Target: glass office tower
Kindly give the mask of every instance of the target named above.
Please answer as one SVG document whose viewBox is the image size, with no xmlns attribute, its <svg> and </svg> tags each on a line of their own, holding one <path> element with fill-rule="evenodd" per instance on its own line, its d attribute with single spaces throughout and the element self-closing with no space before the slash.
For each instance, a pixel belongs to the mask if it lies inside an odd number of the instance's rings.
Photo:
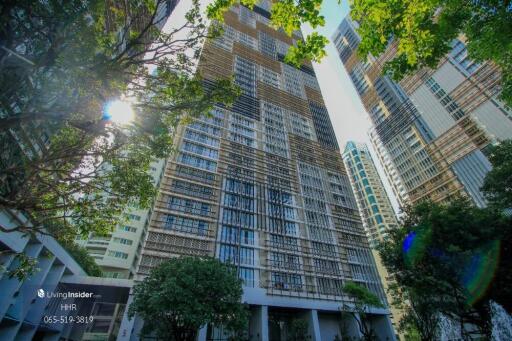
<svg viewBox="0 0 512 341">
<path fill-rule="evenodd" d="M 263 1 L 252 10 L 238 4 L 225 14 L 223 37 L 205 43 L 199 65 L 206 87 L 213 79 L 233 76 L 243 93 L 231 108 L 216 107 L 209 116 L 178 128 L 175 142 L 177 151 L 169 157 L 148 228 L 148 233 L 138 269 L 138 278 L 142 279 L 157 265 L 166 259 L 183 255 L 214 256 L 236 265 L 240 276 L 244 281 L 244 301 L 252 307 L 248 334 L 251 340 L 286 340 L 290 319 L 303 318 L 309 322 L 309 333 L 313 340 L 332 340 L 343 335 L 360 336 L 357 326 L 350 316 L 341 322 L 340 306 L 350 299 L 341 293 L 342 284 L 350 280 L 366 286 L 385 301 L 385 297 L 364 231 L 333 129 L 311 63 L 305 63 L 299 69 L 285 64 L 283 59 L 289 47 L 302 37 L 298 31 L 291 37 L 269 26 L 270 1 Z M 394 339 L 387 309 L 374 309 L 371 319 L 380 337 Z M 227 337 L 221 330 L 209 327 L 201 331 L 200 339 L 222 339 Z"/>
</svg>

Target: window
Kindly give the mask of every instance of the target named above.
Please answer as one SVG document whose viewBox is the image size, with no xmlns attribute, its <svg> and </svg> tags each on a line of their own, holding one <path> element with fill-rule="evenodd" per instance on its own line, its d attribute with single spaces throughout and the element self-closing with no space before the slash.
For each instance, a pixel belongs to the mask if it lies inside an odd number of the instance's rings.
<svg viewBox="0 0 512 341">
<path fill-rule="evenodd" d="M 221 144 L 217 138 L 210 137 L 209 135 L 186 128 L 185 134 L 184 138 L 187 139 L 202 143 L 212 147 L 217 147 Z"/>
<path fill-rule="evenodd" d="M 213 42 L 215 45 L 226 50 L 231 51 L 232 51 L 233 43 L 235 41 L 236 37 L 236 31 L 231 26 L 224 24 L 223 25 L 223 32 L 222 36 L 216 38 Z"/>
<path fill-rule="evenodd" d="M 321 294 L 332 295 L 340 295 L 342 294 L 342 290 L 343 284 L 342 280 L 325 278 L 317 278 L 317 281 L 318 289 Z"/>
<path fill-rule="evenodd" d="M 238 32 L 238 41 L 242 44 L 252 49 L 257 51 L 258 49 L 258 41 L 254 38 L 243 32 Z"/>
<path fill-rule="evenodd" d="M 221 233 L 221 241 L 223 242 L 235 244 L 238 243 L 238 235 L 239 229 L 241 234 L 241 241 L 240 239 L 241 244 L 250 245 L 254 245 L 254 231 L 244 229 L 240 229 L 237 227 L 223 225 Z"/>
<path fill-rule="evenodd" d="M 309 226 L 310 236 L 312 240 L 317 241 L 331 243 L 333 242 L 333 238 L 332 234 L 330 230 L 314 226 Z"/>
<path fill-rule="evenodd" d="M 200 121 L 195 121 L 195 122 L 188 125 L 188 128 L 192 128 L 193 129 L 198 130 L 211 135 L 220 136 L 221 134 L 221 129 L 217 127 L 214 127 L 210 125 Z"/>
<path fill-rule="evenodd" d="M 208 223 L 204 221 L 172 215 L 164 215 L 164 229 L 171 230 L 199 235 L 206 235 L 208 228 Z"/>
<path fill-rule="evenodd" d="M 306 99 L 305 92 L 303 84 L 302 72 L 291 66 L 287 64 L 281 63 L 282 69 L 283 86 L 284 90 L 293 95 L 301 98 Z"/>
<path fill-rule="evenodd" d="M 167 205 L 169 209 L 181 212 L 194 214 L 204 216 L 210 216 L 210 204 L 205 203 L 189 199 L 174 197 L 169 197 L 168 201 L 168 205 Z"/>
<path fill-rule="evenodd" d="M 212 188 L 187 182 L 180 180 L 174 180 L 171 186 L 171 188 L 174 192 L 183 194 L 196 197 L 203 199 L 210 199 L 214 195 L 214 191 Z"/>
<path fill-rule="evenodd" d="M 277 233 L 289 235 L 294 236 L 296 236 L 298 232 L 298 228 L 297 223 L 288 221 L 281 219 L 268 218 L 269 227 L 268 225 L 268 227 L 269 231 Z"/>
<path fill-rule="evenodd" d="M 241 89 L 243 93 L 247 95 L 252 97 L 256 97 L 256 67 L 254 63 L 238 56 L 236 56 L 234 66 L 235 82 Z"/>
<path fill-rule="evenodd" d="M 239 20 L 240 22 L 253 28 L 256 28 L 256 24 L 255 13 L 252 11 L 243 6 L 239 6 L 240 12 L 239 16 Z"/>
<path fill-rule="evenodd" d="M 264 32 L 260 31 L 259 34 L 259 47 L 261 52 L 266 55 L 274 59 L 275 59 L 276 55 L 276 41 L 273 37 L 269 35 Z"/>
<path fill-rule="evenodd" d="M 338 262 L 328 260 L 318 259 L 314 258 L 316 259 L 313 259 L 313 263 L 315 270 L 316 271 L 321 273 L 332 274 L 336 274 L 336 275 L 340 273 L 340 269 L 339 264 Z"/>
<path fill-rule="evenodd" d="M 240 264 L 247 265 L 254 265 L 254 249 L 250 248 L 242 247 L 241 246 L 239 251 L 237 246 L 222 244 L 221 243 L 219 251 L 219 259 L 223 262 L 238 264 L 238 252 L 240 252 Z"/>
<path fill-rule="evenodd" d="M 137 230 L 137 228 L 136 227 L 128 226 L 122 226 L 118 227 L 118 230 L 123 231 L 132 232 L 136 232 Z"/>
<path fill-rule="evenodd" d="M 255 140 L 253 139 L 238 133 L 230 132 L 229 136 L 229 140 L 249 147 L 254 148 L 256 147 Z"/>
<path fill-rule="evenodd" d="M 283 253 L 277 252 L 270 252 L 270 265 L 274 267 L 290 270 L 299 270 L 301 266 L 300 265 L 300 261 L 298 256 Z"/>
<path fill-rule="evenodd" d="M 274 234 L 270 234 L 270 246 L 274 248 L 281 249 L 291 250 L 294 251 L 298 251 L 298 240 L 295 238 Z"/>
<path fill-rule="evenodd" d="M 181 146 L 181 150 L 184 151 L 211 158 L 216 159 L 218 158 L 218 150 L 214 149 L 204 146 L 193 143 L 192 142 L 184 141 Z"/>
<path fill-rule="evenodd" d="M 259 69 L 259 80 L 264 83 L 279 89 L 281 85 L 280 75 L 277 73 L 269 69 L 262 66 L 260 66 Z"/>
<path fill-rule="evenodd" d="M 210 184 L 214 184 L 215 180 L 215 175 L 211 173 L 181 165 L 177 165 L 176 170 L 176 174 L 181 177 L 192 180 L 199 181 L 203 183 Z"/>
<path fill-rule="evenodd" d="M 465 116 L 465 112 L 460 108 L 456 101 L 453 100 L 440 86 L 431 76 L 426 82 L 426 84 L 429 88 L 440 101 L 440 102 L 451 115 L 454 120 L 456 121 Z"/>
<path fill-rule="evenodd" d="M 121 238 L 115 237 L 113 239 L 114 242 L 125 245 L 132 245 L 133 243 L 133 241 L 125 238 Z"/>
<path fill-rule="evenodd" d="M 240 268 L 240 277 L 243 281 L 245 286 L 252 287 L 256 286 L 255 285 L 255 271 L 256 270 L 247 268 L 241 267 Z"/>
<path fill-rule="evenodd" d="M 289 112 L 289 120 L 291 124 L 292 132 L 295 134 L 308 139 L 313 139 L 312 128 L 312 126 L 308 119 L 305 118 L 293 112 Z"/>
<path fill-rule="evenodd" d="M 302 279 L 300 275 L 275 272 L 272 272 L 271 276 L 272 284 L 273 288 L 281 290 L 287 290 L 302 291 Z"/>
<path fill-rule="evenodd" d="M 224 186 L 224 190 L 230 192 L 242 194 L 248 196 L 254 196 L 254 185 L 250 183 L 237 180 L 229 178 L 228 177 L 225 181 Z"/>
<path fill-rule="evenodd" d="M 222 221 L 223 223 L 238 226 L 249 228 L 254 228 L 254 214 L 248 213 L 242 211 L 234 210 L 226 208 L 223 208 Z"/>
<path fill-rule="evenodd" d="M 132 214 L 126 214 L 126 217 L 130 220 L 140 221 L 141 219 L 142 218 L 138 215 Z"/>
<path fill-rule="evenodd" d="M 325 256 L 330 257 L 336 257 L 337 255 L 336 251 L 335 250 L 335 246 L 331 244 L 329 244 L 311 241 L 312 249 L 313 254 Z"/>
<path fill-rule="evenodd" d="M 123 252 L 117 251 L 108 251 L 108 256 L 109 256 L 117 258 L 127 259 L 128 258 L 128 254 Z"/>
<path fill-rule="evenodd" d="M 468 52 L 466 46 L 463 42 L 458 39 L 455 39 L 452 44 L 453 49 L 450 53 L 450 55 L 459 67 L 466 71 L 470 75 L 472 74 L 479 68 L 480 64 L 475 62 L 469 58 Z"/>
<path fill-rule="evenodd" d="M 255 137 L 255 133 L 254 129 L 248 128 L 244 125 L 239 124 L 239 123 L 232 122 L 231 121 L 229 130 L 234 133 L 240 134 L 248 137 L 253 138 Z"/>
<path fill-rule="evenodd" d="M 212 172 L 216 170 L 217 163 L 216 162 L 205 159 L 192 155 L 193 154 L 180 153 L 179 158 L 178 156 L 178 161 L 184 164 L 195 167 L 207 170 Z"/>
<path fill-rule="evenodd" d="M 368 89 L 369 85 L 365 77 L 364 72 L 360 65 L 358 63 L 352 70 L 349 75 L 359 95 L 363 95 L 366 91 Z"/>
<path fill-rule="evenodd" d="M 224 196 L 224 205 L 234 208 L 236 208 L 250 211 L 254 211 L 254 200 L 251 198 L 235 194 L 229 193 L 225 193 Z"/>
</svg>

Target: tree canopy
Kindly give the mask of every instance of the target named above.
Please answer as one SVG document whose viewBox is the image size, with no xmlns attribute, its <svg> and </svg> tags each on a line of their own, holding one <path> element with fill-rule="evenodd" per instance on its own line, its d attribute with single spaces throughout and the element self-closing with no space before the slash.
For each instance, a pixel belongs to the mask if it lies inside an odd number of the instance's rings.
<svg viewBox="0 0 512 341">
<path fill-rule="evenodd" d="M 151 335 L 168 340 L 194 340 L 198 329 L 207 324 L 222 326 L 227 330 L 234 332 L 239 332 L 245 329 L 248 322 L 248 309 L 241 303 L 242 291 L 242 281 L 237 277 L 236 268 L 213 258 L 180 257 L 165 261 L 151 271 L 148 277 L 134 287 L 134 300 L 129 309 L 129 316 L 132 317 L 136 314 L 145 321 L 142 335 Z"/>
<path fill-rule="evenodd" d="M 495 146 L 491 147 L 488 153 L 490 161 L 493 167 L 491 171 L 486 176 L 483 188 L 482 189 L 487 199 L 491 205 L 504 209 L 512 209 L 512 140 L 506 140 Z"/>
<path fill-rule="evenodd" d="M 512 104 L 512 64 L 512 12 L 508 1 L 487 0 L 483 1 L 443 0 L 414 0 L 383 1 L 369 0 L 354 0 L 351 5 L 351 17 L 360 23 L 358 31 L 362 39 L 358 49 L 361 56 L 365 59 L 369 54 L 377 56 L 384 52 L 391 38 L 397 42 L 398 48 L 396 56 L 384 68 L 396 81 L 423 67 L 435 68 L 440 60 L 452 49 L 452 41 L 459 36 L 465 36 L 469 57 L 478 62 L 491 61 L 500 67 L 502 72 L 501 89 L 501 97 L 508 104 Z"/>
<path fill-rule="evenodd" d="M 0 208 L 21 212 L 30 218 L 30 224 L 12 229 L 0 227 L 3 232 L 20 231 L 24 233 L 58 233 L 60 238 L 68 239 L 79 233 L 108 233 L 124 218 L 120 215 L 127 206 L 149 207 L 155 194 L 154 181 L 148 173 L 152 160 L 166 157 L 172 149 L 172 141 L 177 124 L 199 115 L 206 115 L 218 101 L 229 106 L 240 92 L 230 79 L 213 80 L 213 86 L 205 87 L 203 78 L 194 70 L 203 42 L 217 35 L 219 30 L 207 28 L 197 0 L 192 2 L 184 24 L 166 31 L 161 30 L 166 18 L 159 14 L 166 1 L 132 0 L 124 3 L 89 0 L 56 0 L 40 2 L 27 1 L 4 1 L 0 6 L 0 134 Z M 130 125 L 120 125 L 111 121 L 105 109 L 112 100 L 130 100 L 136 118 Z"/>
<path fill-rule="evenodd" d="M 405 323 L 413 323 L 424 340 L 433 340 L 440 314 L 459 322 L 477 325 L 482 333 L 490 336 L 488 304 L 491 299 L 511 311 L 512 292 L 505 283 L 511 279 L 510 261 L 511 257 L 509 244 L 512 239 L 511 218 L 498 209 L 490 208 L 483 209 L 475 207 L 466 199 L 459 198 L 446 203 L 423 202 L 407 209 L 401 228 L 390 231 L 389 238 L 378 247 L 384 264 L 399 286 L 392 292 L 400 302 L 411 302 L 405 306 Z"/>
<path fill-rule="evenodd" d="M 94 258 L 88 253 L 87 249 L 73 242 L 61 242 L 61 244 L 66 250 L 73 258 L 82 268 L 86 273 L 89 276 L 97 277 L 101 277 L 103 273 L 100 267 L 96 262 Z"/>
</svg>

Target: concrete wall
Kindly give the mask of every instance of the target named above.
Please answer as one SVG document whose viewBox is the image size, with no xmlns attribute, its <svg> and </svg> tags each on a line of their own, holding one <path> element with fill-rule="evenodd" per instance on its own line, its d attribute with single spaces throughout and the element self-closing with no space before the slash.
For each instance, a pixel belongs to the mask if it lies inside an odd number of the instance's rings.
<svg viewBox="0 0 512 341">
<path fill-rule="evenodd" d="M 500 140 L 508 139 L 512 138 L 512 120 L 507 117 L 500 109 L 489 100 L 488 100 L 474 110 L 471 115 L 476 118 L 479 123 L 485 127 L 485 130 L 496 138 Z"/>
<path fill-rule="evenodd" d="M 467 78 L 454 66 L 448 62 L 445 62 L 432 76 L 437 83 L 448 93 L 452 91 Z"/>
<path fill-rule="evenodd" d="M 410 98 L 416 106 L 423 119 L 434 135 L 434 137 L 438 137 L 455 124 L 455 121 L 449 113 L 430 90 L 423 83 L 415 92 L 411 94 Z"/>
</svg>

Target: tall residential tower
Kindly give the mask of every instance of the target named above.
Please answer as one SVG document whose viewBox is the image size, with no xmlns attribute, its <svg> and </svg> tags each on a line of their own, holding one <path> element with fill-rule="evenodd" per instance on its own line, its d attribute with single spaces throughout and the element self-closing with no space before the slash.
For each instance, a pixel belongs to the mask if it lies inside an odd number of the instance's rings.
<svg viewBox="0 0 512 341">
<path fill-rule="evenodd" d="M 357 33 L 358 24 L 347 17 L 339 26 L 333 37 L 339 55 L 374 125 L 373 140 L 378 150 L 385 150 L 387 155 L 381 155 L 381 159 L 389 158 L 393 165 L 387 168 L 387 173 L 399 194 L 403 188 L 401 199 L 414 203 L 425 198 L 439 202 L 457 194 L 467 195 L 479 207 L 487 205 L 480 189 L 486 174 L 492 167 L 486 155 L 486 147 L 493 143 L 512 137 L 512 110 L 499 100 L 500 73 L 496 66 L 489 62 L 477 63 L 470 59 L 463 38 L 454 39 L 451 52 L 446 55 L 435 69 L 424 68 L 396 83 L 382 73 L 382 66 L 396 55 L 397 41 L 391 41 L 387 49 L 382 55 L 369 58 L 367 62 L 360 61 L 356 52 L 360 39 Z M 380 143 L 385 148 L 379 149 Z M 393 175 L 394 169 L 398 174 Z"/>
<path fill-rule="evenodd" d="M 386 237 L 388 231 L 398 227 L 396 216 L 383 184 L 368 148 L 365 144 L 357 144 L 350 140 L 346 145 L 343 155 L 343 157 L 352 185 L 360 212 L 363 219 L 363 224 L 367 233 L 372 248 Z"/>
<path fill-rule="evenodd" d="M 368 148 L 365 144 L 358 144 L 350 140 L 346 145 L 343 155 L 344 162 L 352 185 L 363 222 L 376 262 L 379 274 L 386 290 L 392 280 L 382 262 L 376 248 L 379 242 L 383 241 L 386 237 L 389 231 L 398 227 L 398 224 L 396 216 L 384 186 Z M 393 325 L 398 326 L 398 322 L 401 316 L 401 310 L 391 307 Z M 392 297 L 388 297 L 388 301 L 392 301 Z"/>
<path fill-rule="evenodd" d="M 294 318 L 301 317 L 309 321 L 309 333 L 313 340 L 332 340 L 343 335 L 359 336 L 357 327 L 352 319 L 341 321 L 340 306 L 350 299 L 341 293 L 342 284 L 352 280 L 367 287 L 385 301 L 385 297 L 364 231 L 333 129 L 311 63 L 306 63 L 297 69 L 282 62 L 288 48 L 302 37 L 298 31 L 291 37 L 270 27 L 270 1 L 263 1 L 252 10 L 238 4 L 225 14 L 223 37 L 205 43 L 199 65 L 207 87 L 213 79 L 233 76 L 243 93 L 231 108 L 215 107 L 210 116 L 178 128 L 175 142 L 177 151 L 167 162 L 158 197 L 151 217 L 138 271 L 140 280 L 165 259 L 182 255 L 213 256 L 236 265 L 244 282 L 243 301 L 250 305 L 251 319 L 248 332 L 252 340 L 283 340 L 287 338 L 288 323 Z M 382 339 L 394 339 L 387 309 L 374 309 L 371 320 Z M 201 333 L 201 338 L 226 339 L 221 330 L 208 328 Z"/>
</svg>

